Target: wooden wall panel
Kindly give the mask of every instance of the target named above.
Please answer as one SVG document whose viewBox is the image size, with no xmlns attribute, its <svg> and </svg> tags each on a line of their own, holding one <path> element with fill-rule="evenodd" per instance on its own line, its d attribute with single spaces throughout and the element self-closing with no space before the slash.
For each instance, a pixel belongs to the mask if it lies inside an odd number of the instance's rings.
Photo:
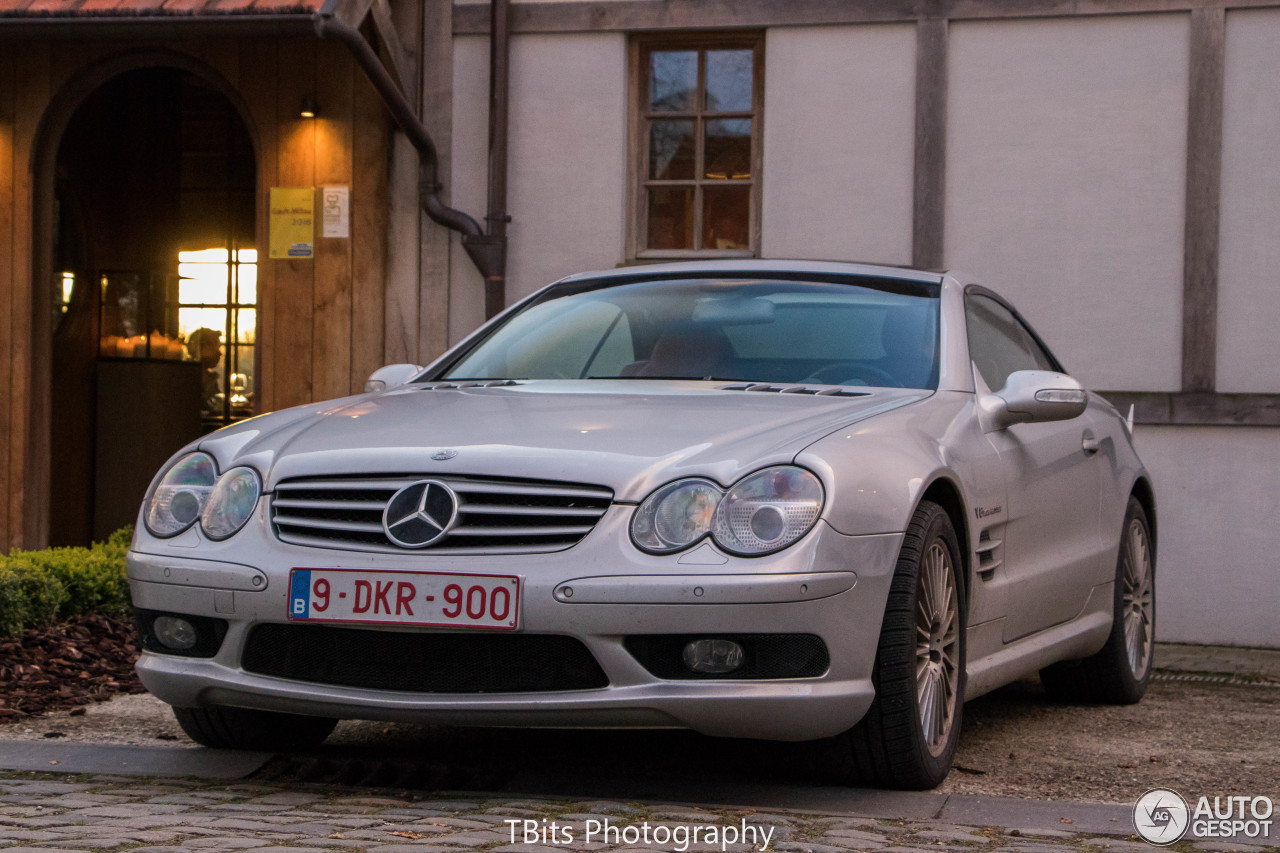
<svg viewBox="0 0 1280 853">
<path fill-rule="evenodd" d="M 352 238 L 324 238 L 321 217 L 324 186 L 334 185 L 351 187 L 353 181 L 351 116 L 353 112 L 355 65 L 348 50 L 336 43 L 326 42 L 318 45 L 317 55 L 319 72 L 316 76 L 316 95 L 321 111 L 315 121 L 315 184 L 317 188 L 316 255 L 314 263 L 314 307 L 312 321 L 314 348 L 313 398 L 326 399 L 348 395 L 352 382 Z"/>
<path fill-rule="evenodd" d="M 25 507 L 40 508 L 48 487 L 47 478 L 28 477 L 28 445 L 34 455 L 49 453 L 47 422 L 37 423 L 31 418 L 32 316 L 31 300 L 32 238 L 32 177 L 30 169 L 32 147 L 40 119 L 49 101 L 50 49 L 46 43 L 15 44 L 13 54 L 16 78 L 20 72 L 23 84 L 16 87 L 13 162 L 14 221 L 12 251 L 14 285 L 11 289 L 8 342 L 11 360 L 9 470 L 9 526 L 11 543 L 35 546 L 40 542 L 45 513 L 38 511 L 27 511 Z M 47 396 L 48 387 L 37 390 Z"/>
<path fill-rule="evenodd" d="M 13 51 L 4 51 L 0 56 L 0 318 L 12 317 L 11 307 L 15 280 L 13 243 L 15 218 L 13 208 L 15 167 L 15 65 Z M 12 438 L 11 352 L 7 347 L 0 347 L 0 551 L 6 551 L 11 544 L 9 513 L 12 484 L 8 453 Z"/>
<path fill-rule="evenodd" d="M 277 184 L 278 138 L 276 126 L 278 46 L 274 41 L 246 39 L 239 44 L 239 89 L 250 115 L 250 133 L 257 148 L 257 248 L 259 253 L 258 274 L 258 321 L 255 352 L 256 412 L 261 413 L 278 408 L 275 399 L 274 362 L 275 343 L 273 334 L 276 302 L 275 265 L 268 260 L 268 189 Z"/>
<path fill-rule="evenodd" d="M 353 108 L 351 223 L 352 270 L 351 363 L 350 392 L 360 392 L 369 374 L 383 365 L 386 328 L 385 306 L 389 212 L 389 149 L 391 134 L 387 114 L 372 86 L 361 72 L 357 72 L 354 83 L 355 96 Z"/>
<path fill-rule="evenodd" d="M 313 401 L 313 351 L 314 259 L 266 260 L 275 270 L 275 300 L 273 325 L 264 329 L 264 335 L 274 337 L 273 371 L 275 384 L 274 401 L 277 409 Z M 279 47 L 277 106 L 278 157 L 276 187 L 315 187 L 315 122 L 298 116 L 302 98 L 314 94 L 316 82 L 316 49 L 312 42 L 282 42 Z"/>
</svg>

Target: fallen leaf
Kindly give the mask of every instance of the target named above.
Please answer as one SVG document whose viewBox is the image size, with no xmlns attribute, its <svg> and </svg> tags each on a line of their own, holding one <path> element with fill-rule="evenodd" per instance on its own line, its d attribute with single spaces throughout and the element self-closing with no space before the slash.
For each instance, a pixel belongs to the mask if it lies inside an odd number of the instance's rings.
<svg viewBox="0 0 1280 853">
<path fill-rule="evenodd" d="M 1075 820 L 1068 818 L 1061 818 L 1059 823 L 1068 824 L 1073 824 Z"/>
<path fill-rule="evenodd" d="M 415 840 L 419 840 L 425 837 L 424 835 L 410 831 L 394 831 L 389 834 L 395 836 Z"/>
</svg>

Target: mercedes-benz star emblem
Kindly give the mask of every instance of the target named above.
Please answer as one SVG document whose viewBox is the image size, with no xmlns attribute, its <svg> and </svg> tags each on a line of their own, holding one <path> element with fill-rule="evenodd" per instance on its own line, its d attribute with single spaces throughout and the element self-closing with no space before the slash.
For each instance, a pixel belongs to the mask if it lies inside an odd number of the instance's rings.
<svg viewBox="0 0 1280 853">
<path fill-rule="evenodd" d="M 458 503 L 455 493 L 445 484 L 435 480 L 423 480 L 411 484 L 399 490 L 387 504 L 383 514 L 383 527 L 388 538 L 395 544 L 405 548 L 423 548 L 442 538 L 454 524 L 458 513 Z"/>
<path fill-rule="evenodd" d="M 444 461 L 452 459 L 458 455 L 458 451 L 454 449 L 442 449 L 432 453 L 430 458 L 435 461 Z"/>
</svg>

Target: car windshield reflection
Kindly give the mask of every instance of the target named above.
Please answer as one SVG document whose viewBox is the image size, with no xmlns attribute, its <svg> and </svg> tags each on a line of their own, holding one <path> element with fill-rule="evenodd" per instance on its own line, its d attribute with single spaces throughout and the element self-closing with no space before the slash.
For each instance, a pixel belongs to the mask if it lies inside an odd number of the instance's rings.
<svg viewBox="0 0 1280 853">
<path fill-rule="evenodd" d="M 489 379 L 680 379 L 936 389 L 938 369 L 938 294 L 935 286 L 884 279 L 850 279 L 840 282 L 773 279 L 692 278 L 615 284 L 605 281 L 568 283 L 549 289 L 425 381 Z"/>
</svg>

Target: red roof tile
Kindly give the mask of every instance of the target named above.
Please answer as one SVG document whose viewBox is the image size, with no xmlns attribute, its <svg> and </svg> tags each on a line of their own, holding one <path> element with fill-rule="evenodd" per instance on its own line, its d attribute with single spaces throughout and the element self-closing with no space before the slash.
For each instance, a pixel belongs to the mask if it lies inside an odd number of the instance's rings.
<svg viewBox="0 0 1280 853">
<path fill-rule="evenodd" d="M 80 18 L 111 17 L 138 17 L 248 15 L 261 14 L 310 14 L 318 11 L 325 0 L 0 0 L 0 19 L 31 17 L 73 17 Z"/>
</svg>

